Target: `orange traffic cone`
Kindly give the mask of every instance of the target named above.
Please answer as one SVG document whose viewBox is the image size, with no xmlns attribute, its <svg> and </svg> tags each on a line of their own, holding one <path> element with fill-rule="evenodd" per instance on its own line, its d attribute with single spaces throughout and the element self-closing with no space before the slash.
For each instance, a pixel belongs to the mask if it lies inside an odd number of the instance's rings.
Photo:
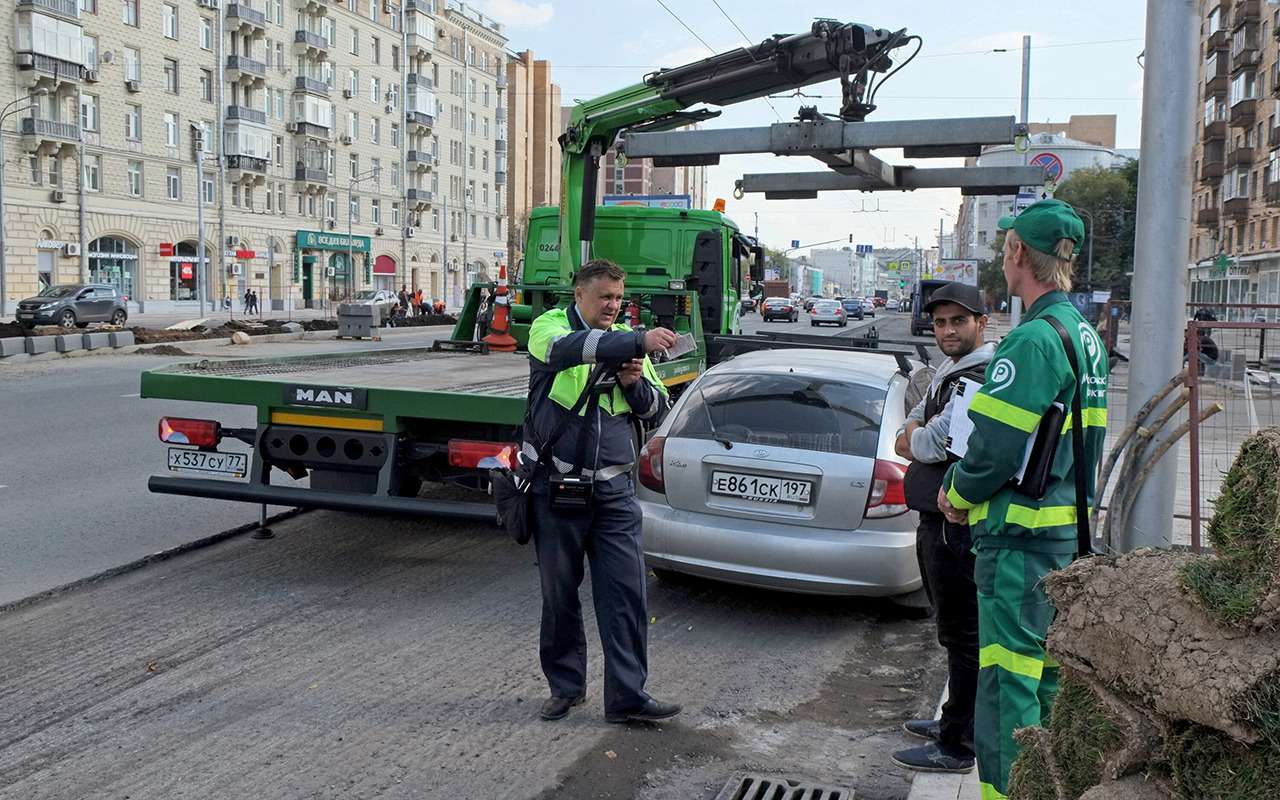
<svg viewBox="0 0 1280 800">
<path fill-rule="evenodd" d="M 489 345 L 490 351 L 503 352 L 514 352 L 517 348 L 517 342 L 510 334 L 510 300 L 507 282 L 506 265 L 501 264 L 498 282 L 493 301 L 493 318 L 491 326 L 491 333 L 481 340 Z"/>
</svg>

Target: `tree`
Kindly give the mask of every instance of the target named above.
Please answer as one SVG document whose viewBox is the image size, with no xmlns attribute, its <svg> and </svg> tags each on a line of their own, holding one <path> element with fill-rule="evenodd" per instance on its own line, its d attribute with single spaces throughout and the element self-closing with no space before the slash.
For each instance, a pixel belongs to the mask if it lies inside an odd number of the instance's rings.
<svg viewBox="0 0 1280 800">
<path fill-rule="evenodd" d="M 764 248 L 766 256 L 766 265 L 770 268 L 774 268 L 778 269 L 780 278 L 784 280 L 790 280 L 791 274 L 790 263 L 783 251 L 766 246 Z"/>
<path fill-rule="evenodd" d="M 1055 198 L 1068 203 L 1080 211 L 1086 227 L 1086 237 L 1076 264 L 1073 284 L 1080 289 L 1108 289 L 1119 296 L 1127 297 L 1133 263 L 1138 163 L 1135 159 L 1118 170 L 1102 167 L 1077 168 L 1054 192 Z M 1088 263 L 1090 238 L 1093 246 L 1092 286 L 1089 285 L 1089 268 Z"/>
</svg>

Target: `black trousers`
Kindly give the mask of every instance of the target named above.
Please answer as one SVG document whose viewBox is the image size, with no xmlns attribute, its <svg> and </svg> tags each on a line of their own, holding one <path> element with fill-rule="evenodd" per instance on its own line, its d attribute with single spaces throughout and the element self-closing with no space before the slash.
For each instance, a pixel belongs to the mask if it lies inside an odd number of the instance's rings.
<svg viewBox="0 0 1280 800">
<path fill-rule="evenodd" d="M 970 527 L 950 523 L 940 514 L 920 512 L 917 542 L 917 552 L 927 592 L 935 609 L 939 643 L 947 651 L 949 684 L 947 702 L 942 706 L 941 725 L 941 742 L 944 748 L 972 754 L 974 711 L 979 666 L 978 657 L 978 613 L 977 592 L 974 576 L 975 556 L 971 553 Z"/>
<path fill-rule="evenodd" d="M 543 597 L 540 639 L 540 662 L 553 696 L 571 698 L 586 693 L 586 641 L 579 591 L 584 575 L 584 555 L 590 566 L 594 607 L 604 656 L 604 705 L 606 713 L 635 711 L 649 699 L 643 688 L 647 679 L 646 577 L 641 540 L 641 509 L 632 494 L 593 500 L 588 509 L 567 511 L 550 508 L 549 496 L 538 494 L 534 500 L 534 533 Z"/>
</svg>

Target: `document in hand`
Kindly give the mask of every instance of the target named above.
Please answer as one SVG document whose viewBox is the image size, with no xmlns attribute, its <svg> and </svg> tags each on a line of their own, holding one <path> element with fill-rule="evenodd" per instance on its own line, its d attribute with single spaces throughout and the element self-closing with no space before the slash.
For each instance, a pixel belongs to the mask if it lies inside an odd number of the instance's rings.
<svg viewBox="0 0 1280 800">
<path fill-rule="evenodd" d="M 1063 404 L 1055 402 L 1028 438 L 1020 468 L 1011 481 L 1016 485 L 1023 486 L 1028 479 L 1029 469 L 1033 486 L 1024 486 L 1034 496 L 1044 494 L 1042 486 L 1055 453 L 1058 438 L 1057 434 L 1062 427 L 1065 411 Z M 949 433 L 946 444 L 947 451 L 962 460 L 968 452 L 968 442 L 974 428 L 969 412 L 972 401 L 982 386 L 979 382 L 963 377 L 957 385 L 951 402 L 948 407 L 949 419 Z M 1041 427 L 1050 425 L 1045 435 L 1041 436 Z"/>
<path fill-rule="evenodd" d="M 666 354 L 669 359 L 674 359 L 696 350 L 697 346 L 696 341 L 692 335 L 688 333 L 683 333 L 678 337 L 676 342 L 673 346 L 666 350 Z"/>
</svg>

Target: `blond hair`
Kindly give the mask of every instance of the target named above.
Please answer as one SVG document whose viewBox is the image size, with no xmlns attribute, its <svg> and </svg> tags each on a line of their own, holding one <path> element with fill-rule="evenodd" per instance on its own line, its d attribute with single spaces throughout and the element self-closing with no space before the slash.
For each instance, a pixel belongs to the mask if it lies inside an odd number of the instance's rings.
<svg viewBox="0 0 1280 800">
<path fill-rule="evenodd" d="M 1028 255 L 1035 280 L 1039 283 L 1051 285 L 1062 291 L 1070 291 L 1072 287 L 1073 266 L 1075 246 L 1074 241 L 1066 238 L 1059 240 L 1054 254 L 1045 253 L 1026 244 L 1012 229 L 1005 234 L 1015 244 L 1022 244 Z"/>
</svg>

